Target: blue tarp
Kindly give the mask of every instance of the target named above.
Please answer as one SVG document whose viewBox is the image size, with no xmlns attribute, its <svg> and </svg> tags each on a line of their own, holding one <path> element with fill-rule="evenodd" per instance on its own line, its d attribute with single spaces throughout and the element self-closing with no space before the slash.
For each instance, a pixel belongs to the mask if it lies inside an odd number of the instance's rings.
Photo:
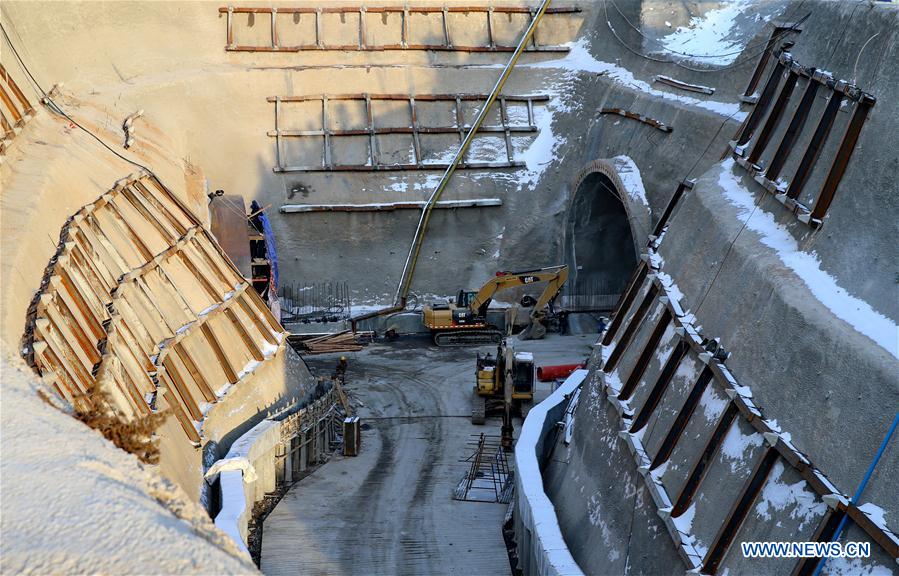
<svg viewBox="0 0 899 576">
<path fill-rule="evenodd" d="M 270 261 L 271 269 L 272 282 L 276 295 L 279 284 L 279 276 L 278 263 L 275 245 L 274 234 L 269 220 L 265 212 L 260 212 L 257 216 L 262 226 L 262 232 L 265 238 L 266 252 L 267 259 Z M 261 208 L 254 199 L 251 203 L 251 213 L 258 212 Z"/>
</svg>

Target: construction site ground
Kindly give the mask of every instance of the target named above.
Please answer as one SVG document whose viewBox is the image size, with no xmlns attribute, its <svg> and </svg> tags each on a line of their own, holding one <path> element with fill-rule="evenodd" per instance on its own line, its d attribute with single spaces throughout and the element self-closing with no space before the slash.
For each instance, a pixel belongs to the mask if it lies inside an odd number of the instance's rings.
<svg viewBox="0 0 899 576">
<path fill-rule="evenodd" d="M 346 389 L 363 423 L 362 450 L 358 457 L 337 456 L 292 487 L 264 522 L 261 567 L 264 574 L 436 574 L 495 575 L 511 573 L 501 528 L 508 505 L 452 500 L 453 489 L 467 473 L 469 465 L 459 461 L 471 454 L 466 444 L 473 433 L 500 434 L 500 417 L 491 417 L 484 426 L 471 425 L 469 418 L 476 352 L 495 352 L 495 347 L 438 348 L 425 339 L 419 338 L 389 343 L 376 343 L 357 353 L 347 354 L 349 364 Z M 549 335 L 544 340 L 520 342 L 513 338 L 516 351 L 533 351 L 537 366 L 580 362 L 589 354 L 596 335 Z M 341 354 L 330 354 L 306 358 L 312 372 L 328 377 Z M 538 382 L 535 402 L 549 395 L 551 384 Z M 515 419 L 515 436 L 521 428 L 521 419 Z"/>
</svg>

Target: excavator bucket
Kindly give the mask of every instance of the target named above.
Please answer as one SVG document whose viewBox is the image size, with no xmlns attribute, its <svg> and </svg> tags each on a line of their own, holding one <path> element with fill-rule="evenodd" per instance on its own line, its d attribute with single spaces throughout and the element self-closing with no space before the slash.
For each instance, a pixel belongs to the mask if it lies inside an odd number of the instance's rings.
<svg viewBox="0 0 899 576">
<path fill-rule="evenodd" d="M 518 336 L 520 340 L 533 340 L 542 339 L 545 335 L 547 331 L 546 327 L 538 320 L 532 319 L 529 325 L 521 331 Z"/>
</svg>

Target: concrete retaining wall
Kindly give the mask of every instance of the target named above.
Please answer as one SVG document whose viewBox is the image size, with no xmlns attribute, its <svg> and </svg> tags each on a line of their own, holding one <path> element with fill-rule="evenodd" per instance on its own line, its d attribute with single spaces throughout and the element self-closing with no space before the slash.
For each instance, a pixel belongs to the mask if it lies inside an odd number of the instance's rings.
<svg viewBox="0 0 899 576">
<path fill-rule="evenodd" d="M 306 462 L 292 461 L 300 458 L 319 463 L 325 460 L 329 453 L 333 437 L 331 428 L 335 425 L 337 393 L 334 387 L 321 385 L 309 390 L 308 395 L 293 406 L 262 420 L 234 441 L 224 458 L 214 461 L 205 474 L 206 483 L 217 487 L 221 507 L 215 517 L 215 524 L 227 534 L 247 554 L 248 525 L 253 513 L 254 505 L 276 490 L 297 480 L 293 471 L 306 471 Z"/>
<path fill-rule="evenodd" d="M 248 522 L 252 515 L 253 505 L 262 499 L 266 493 L 275 491 L 276 485 L 275 462 L 281 438 L 280 423 L 272 420 L 263 420 L 235 442 L 224 459 L 216 462 L 207 474 L 207 481 L 213 481 L 218 475 L 222 506 L 215 518 L 215 524 L 235 541 L 242 550 L 248 554 L 246 547 L 248 528 Z"/>
<path fill-rule="evenodd" d="M 557 520 L 554 506 L 544 492 L 542 474 L 542 469 L 555 441 L 554 432 L 559 432 L 558 424 L 572 395 L 582 384 L 588 372 L 584 370 L 575 370 L 565 382 L 546 399 L 529 412 L 516 445 L 515 458 L 515 490 L 514 519 L 519 561 L 519 566 L 525 575 L 554 576 L 583 574 L 568 550 Z"/>
</svg>

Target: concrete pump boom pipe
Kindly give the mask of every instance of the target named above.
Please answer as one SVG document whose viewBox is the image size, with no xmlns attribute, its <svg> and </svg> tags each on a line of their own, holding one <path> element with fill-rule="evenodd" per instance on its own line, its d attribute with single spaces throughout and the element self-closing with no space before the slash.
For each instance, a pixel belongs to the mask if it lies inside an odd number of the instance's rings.
<svg viewBox="0 0 899 576">
<path fill-rule="evenodd" d="M 515 66 L 517 61 L 535 32 L 536 27 L 552 0 L 544 0 L 521 39 L 486 101 L 477 116 L 470 129 L 449 166 L 423 208 L 413 241 L 406 259 L 400 283 L 398 287 L 393 308 L 388 310 L 394 310 L 403 308 L 410 290 L 414 271 L 433 208 L 447 186 L 458 165 L 474 138 L 485 118 Z"/>
</svg>

